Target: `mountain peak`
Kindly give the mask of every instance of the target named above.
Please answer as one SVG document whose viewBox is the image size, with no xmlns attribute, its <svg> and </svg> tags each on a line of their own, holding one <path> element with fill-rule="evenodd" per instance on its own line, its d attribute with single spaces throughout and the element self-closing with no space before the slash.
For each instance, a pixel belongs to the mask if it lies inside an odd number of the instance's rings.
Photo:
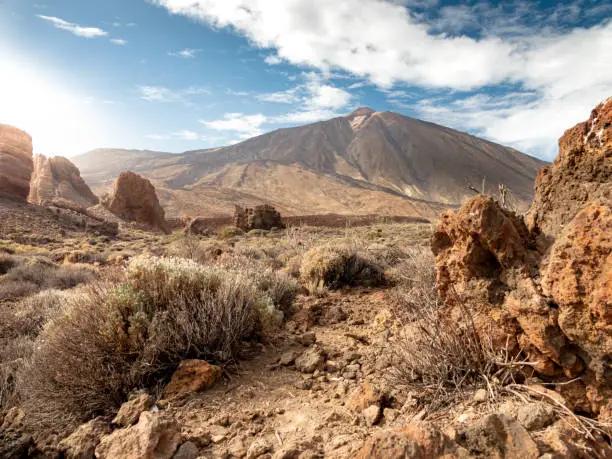
<svg viewBox="0 0 612 459">
<path fill-rule="evenodd" d="M 353 111 L 348 117 L 363 116 L 367 116 L 371 115 L 376 112 L 372 109 L 368 107 L 360 107 Z"/>
</svg>

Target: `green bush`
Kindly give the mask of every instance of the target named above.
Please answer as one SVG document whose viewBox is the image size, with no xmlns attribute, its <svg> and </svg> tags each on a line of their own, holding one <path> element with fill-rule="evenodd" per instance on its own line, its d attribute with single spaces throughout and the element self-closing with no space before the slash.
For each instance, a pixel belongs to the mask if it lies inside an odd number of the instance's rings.
<svg viewBox="0 0 612 459">
<path fill-rule="evenodd" d="M 27 408 L 34 421 L 46 426 L 61 425 L 65 426 L 114 411 L 134 389 L 158 384 L 168 378 L 181 360 L 188 358 L 200 358 L 216 361 L 228 361 L 236 356 L 242 340 L 254 335 L 260 323 L 269 322 L 269 315 L 278 313 L 273 307 L 274 300 L 257 286 L 257 282 L 244 272 L 226 271 L 213 267 L 205 267 L 190 260 L 140 256 L 131 261 L 125 280 L 117 284 L 96 284 L 88 287 L 85 293 L 71 300 L 64 314 L 59 315 L 48 324 L 41 336 L 26 378 Z"/>
<path fill-rule="evenodd" d="M 379 265 L 353 248 L 340 246 L 323 245 L 314 247 L 304 254 L 300 271 L 300 276 L 306 287 L 313 291 L 323 288 L 337 289 L 345 286 L 368 285 L 379 285 L 385 282 L 383 270 Z"/>
</svg>

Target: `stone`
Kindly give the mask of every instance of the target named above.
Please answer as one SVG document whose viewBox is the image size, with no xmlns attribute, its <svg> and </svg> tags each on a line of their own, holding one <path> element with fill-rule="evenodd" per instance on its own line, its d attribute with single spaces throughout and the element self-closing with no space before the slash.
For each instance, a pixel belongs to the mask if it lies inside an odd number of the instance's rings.
<svg viewBox="0 0 612 459">
<path fill-rule="evenodd" d="M 114 459 L 118 458 L 127 459 L 170 459 L 176 451 L 181 440 L 180 427 L 177 422 L 158 413 L 143 412 L 140 416 L 138 423 L 133 426 L 117 430 L 103 438 L 95 450 L 96 458 L 101 459 Z"/>
<path fill-rule="evenodd" d="M 188 393 L 199 392 L 208 389 L 213 386 L 216 380 L 221 376 L 222 372 L 221 368 L 202 360 L 192 359 L 181 361 L 176 371 L 174 372 L 170 381 L 164 390 L 164 398 L 171 398 L 183 395 Z"/>
<path fill-rule="evenodd" d="M 543 429 L 551 424 L 555 421 L 555 413 L 553 408 L 551 405 L 544 403 L 530 403 L 519 407 L 517 414 L 517 421 L 525 428 L 530 431 Z"/>
<path fill-rule="evenodd" d="M 7 198 L 17 201 L 24 202 L 26 201 L 30 191 L 30 181 L 33 169 L 32 147 L 32 138 L 25 132 L 12 126 L 4 124 L 0 124 L 0 197 Z"/>
<path fill-rule="evenodd" d="M 68 459 L 90 459 L 94 457 L 96 447 L 99 443 L 101 438 L 111 432 L 111 427 L 109 423 L 101 418 L 97 418 L 89 422 L 80 426 L 70 435 L 62 440 L 59 444 L 59 448 Z"/>
<path fill-rule="evenodd" d="M 484 389 L 479 389 L 474 393 L 473 397 L 473 401 L 477 403 L 481 403 L 487 401 L 488 397 L 488 392 Z"/>
<path fill-rule="evenodd" d="M 364 382 L 353 391 L 351 393 L 348 397 L 346 404 L 347 408 L 356 412 L 360 412 L 373 405 L 380 405 L 383 398 L 381 391 L 369 382 Z"/>
<path fill-rule="evenodd" d="M 113 214 L 126 221 L 138 223 L 154 229 L 166 231 L 165 213 L 159 202 L 155 189 L 150 181 L 132 172 L 122 172 L 115 181 L 113 194 L 103 199 L 103 205 Z"/>
<path fill-rule="evenodd" d="M 33 163 L 33 172 L 31 177 L 28 201 L 35 204 L 44 205 L 50 204 L 56 201 L 71 203 L 85 209 L 98 204 L 99 200 L 83 179 L 78 168 L 68 159 L 60 156 L 48 158 L 43 155 L 35 155 Z"/>
<path fill-rule="evenodd" d="M 594 441 L 579 432 L 570 425 L 568 421 L 562 419 L 547 428 L 540 434 L 538 439 L 541 450 L 553 455 L 554 458 L 578 458 L 582 459 L 599 458 L 608 458 L 612 457 L 612 447 L 608 441 Z"/>
<path fill-rule="evenodd" d="M 557 387 L 572 409 L 605 417 L 608 412 L 607 403 L 612 397 L 612 386 L 606 376 L 612 344 L 612 193 L 612 102 L 611 97 L 594 109 L 589 120 L 567 131 L 559 141 L 559 154 L 551 166 L 543 169 L 536 180 L 534 203 L 525 219 L 504 208 L 492 197 L 478 196 L 465 202 L 460 209 L 442 215 L 430 241 L 435 256 L 438 292 L 444 303 L 441 319 L 448 321 L 448 326 L 456 326 L 471 318 L 478 332 L 491 338 L 493 346 L 514 356 L 523 353 L 526 359 L 536 363 L 533 368 L 540 376 L 552 382 L 580 378 L 576 385 Z"/>
<path fill-rule="evenodd" d="M 316 334 L 313 332 L 308 332 L 301 335 L 297 338 L 298 343 L 304 346 L 310 346 L 315 344 L 316 342 Z"/>
<path fill-rule="evenodd" d="M 466 446 L 470 453 L 484 457 L 497 458 L 519 459 L 535 458 L 539 457 L 539 451 L 536 444 L 527 431 L 519 423 L 504 415 L 490 414 L 474 425 L 467 428 L 465 432 Z"/>
<path fill-rule="evenodd" d="M 195 459 L 199 456 L 199 452 L 198 448 L 195 443 L 191 442 L 192 441 L 187 441 L 180 446 L 177 451 L 172 458 L 175 459 Z"/>
<path fill-rule="evenodd" d="M 366 421 L 367 425 L 372 426 L 378 423 L 381 417 L 381 410 L 379 405 L 372 405 L 362 411 L 362 415 L 363 415 Z"/>
<path fill-rule="evenodd" d="M 228 451 L 234 456 L 240 458 L 244 458 L 247 454 L 247 449 L 244 443 L 244 440 L 240 437 L 234 437 L 230 442 L 228 446 Z"/>
<path fill-rule="evenodd" d="M 147 411 L 154 405 L 154 400 L 148 393 L 141 393 L 122 404 L 116 416 L 112 421 L 113 424 L 125 427 L 135 424 L 143 411 Z"/>
<path fill-rule="evenodd" d="M 428 424 L 411 424 L 401 429 L 382 432 L 369 438 L 359 452 L 355 455 L 355 459 L 403 459 L 407 458 L 416 459 L 445 458 L 465 458 L 469 455 L 445 435 Z"/>
<path fill-rule="evenodd" d="M 275 210 L 272 206 L 265 204 L 256 206 L 253 208 L 244 208 L 240 206 L 236 206 L 233 218 L 233 225 L 245 231 L 249 231 L 255 229 L 270 230 L 273 228 L 285 228 L 279 212 Z"/>
<path fill-rule="evenodd" d="M 284 352 L 280 357 L 278 363 L 283 366 L 287 366 L 292 365 L 295 361 L 301 354 L 301 352 L 297 350 L 291 350 Z"/>
<path fill-rule="evenodd" d="M 325 358 L 325 354 L 319 347 L 313 346 L 303 352 L 295 361 L 295 365 L 297 370 L 303 373 L 313 373 L 315 370 L 324 368 Z"/>
<path fill-rule="evenodd" d="M 257 439 L 252 442 L 248 449 L 246 456 L 247 459 L 253 459 L 258 458 L 272 451 L 272 445 L 267 440 L 263 439 Z"/>
<path fill-rule="evenodd" d="M 384 408 L 383 411 L 383 417 L 386 423 L 390 423 L 394 421 L 398 418 L 400 413 L 399 410 L 391 408 Z"/>
</svg>

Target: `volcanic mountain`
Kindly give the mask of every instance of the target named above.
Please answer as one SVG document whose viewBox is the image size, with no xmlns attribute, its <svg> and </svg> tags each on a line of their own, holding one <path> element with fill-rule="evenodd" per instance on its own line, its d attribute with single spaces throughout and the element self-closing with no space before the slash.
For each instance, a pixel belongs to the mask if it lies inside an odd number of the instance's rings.
<svg viewBox="0 0 612 459">
<path fill-rule="evenodd" d="M 472 193 L 465 185 L 470 183 L 480 188 L 484 178 L 488 192 L 496 192 L 499 183 L 510 189 L 518 206 L 531 202 L 535 177 L 543 162 L 520 152 L 449 128 L 390 112 L 376 112 L 368 108 L 360 108 L 349 115 L 294 128 L 281 129 L 226 147 L 175 154 L 147 151 L 97 149 L 73 159 L 85 180 L 99 193 L 108 190 L 110 183 L 122 171 L 129 169 L 148 178 L 156 185 L 161 202 L 170 216 L 223 215 L 230 214 L 235 203 L 250 205 L 265 202 L 275 205 L 282 213 L 292 215 L 325 213 L 436 216 L 446 205 L 456 205 Z"/>
</svg>

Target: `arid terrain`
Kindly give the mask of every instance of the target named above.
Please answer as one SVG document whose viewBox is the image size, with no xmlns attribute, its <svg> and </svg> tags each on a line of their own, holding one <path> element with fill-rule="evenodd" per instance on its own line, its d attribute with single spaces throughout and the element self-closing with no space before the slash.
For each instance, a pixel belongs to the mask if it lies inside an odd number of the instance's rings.
<svg viewBox="0 0 612 459">
<path fill-rule="evenodd" d="M 272 144 L 290 134 L 281 131 L 256 140 L 269 155 L 242 165 L 208 165 L 209 152 L 157 157 L 104 173 L 96 166 L 32 156 L 31 137 L 15 128 L 0 124 L 0 364 L 0 457 L 135 459 L 260 458 L 612 458 L 612 207 L 612 98 L 561 137 L 557 159 L 537 173 L 530 210 L 522 214 L 498 192 L 497 183 L 504 183 L 521 199 L 530 201 L 532 180 L 541 163 L 516 152 L 449 131 L 435 141 L 465 144 L 487 156 L 470 178 L 477 187 L 485 174 L 491 187 L 476 195 L 466 190 L 462 168 L 449 183 L 443 174 L 414 180 L 412 192 L 383 166 L 366 161 L 380 145 L 376 137 L 367 148 L 369 123 L 389 129 L 388 143 L 402 133 L 404 119 L 363 110 L 343 119 L 311 126 L 299 136 L 305 142 L 322 141 L 325 132 L 347 132 L 335 158 L 323 151 L 317 165 L 276 159 Z M 282 195 L 289 181 L 276 188 L 256 188 L 277 173 L 291 177 L 313 173 L 324 197 Z M 199 202 L 210 192 L 219 196 L 184 213 L 172 205 L 180 192 Z M 108 195 L 96 197 L 86 184 L 103 187 Z M 360 147 L 350 148 L 351 136 L 365 136 Z M 274 204 L 235 211 L 233 205 Z M 222 153 L 243 155 L 240 144 Z M 423 130 L 438 128 L 423 122 Z M 246 190 L 258 199 L 246 200 Z M 258 169 L 267 171 L 259 182 Z"/>
</svg>

